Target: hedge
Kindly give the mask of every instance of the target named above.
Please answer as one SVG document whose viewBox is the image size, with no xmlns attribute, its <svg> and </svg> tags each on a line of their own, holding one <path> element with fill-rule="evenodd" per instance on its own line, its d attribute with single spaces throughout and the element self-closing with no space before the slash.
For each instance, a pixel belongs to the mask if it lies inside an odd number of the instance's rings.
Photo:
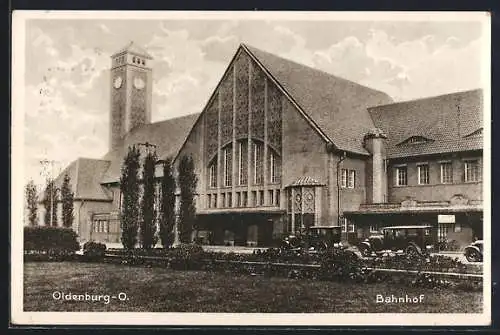
<svg viewBox="0 0 500 335">
<path fill-rule="evenodd" d="M 85 243 L 83 247 L 83 251 L 84 259 L 89 261 L 92 260 L 100 260 L 104 258 L 106 251 L 106 245 L 102 243 L 90 241 Z"/>
<path fill-rule="evenodd" d="M 47 258 L 60 258 L 71 257 L 81 248 L 77 240 L 77 234 L 70 228 L 41 226 L 39 227 L 24 227 L 24 252 L 27 257 L 35 260 Z"/>
</svg>

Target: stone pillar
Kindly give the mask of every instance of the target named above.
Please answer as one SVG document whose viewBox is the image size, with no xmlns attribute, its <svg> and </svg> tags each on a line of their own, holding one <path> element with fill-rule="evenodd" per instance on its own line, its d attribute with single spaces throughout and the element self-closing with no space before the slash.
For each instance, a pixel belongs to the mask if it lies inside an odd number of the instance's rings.
<svg viewBox="0 0 500 335">
<path fill-rule="evenodd" d="M 385 143 L 387 136 L 379 129 L 374 129 L 364 136 L 364 147 L 372 154 L 368 161 L 367 172 L 367 186 L 366 184 L 367 203 L 381 203 L 386 202 L 387 188 L 387 177 L 385 165 L 386 154 Z"/>
</svg>

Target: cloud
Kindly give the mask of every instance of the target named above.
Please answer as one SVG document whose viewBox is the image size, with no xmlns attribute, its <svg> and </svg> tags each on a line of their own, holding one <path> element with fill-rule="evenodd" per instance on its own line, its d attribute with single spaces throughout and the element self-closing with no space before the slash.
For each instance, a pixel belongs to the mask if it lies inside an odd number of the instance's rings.
<svg viewBox="0 0 500 335">
<path fill-rule="evenodd" d="M 27 31 L 25 104 L 26 110 L 25 133 L 26 167 L 28 175 L 38 174 L 39 165 L 36 161 L 41 157 L 58 160 L 64 165 L 80 156 L 99 158 L 107 151 L 109 112 L 109 79 L 110 55 L 132 39 L 146 48 L 153 57 L 153 121 L 200 112 L 211 95 L 239 44 L 243 42 L 264 50 L 386 92 L 399 101 L 478 87 L 480 83 L 480 40 L 471 39 L 468 29 L 451 27 L 427 30 L 425 25 L 408 28 L 408 33 L 399 33 L 397 24 L 377 25 L 367 24 L 354 27 L 354 23 L 342 27 L 337 23 L 312 24 L 307 27 L 307 22 L 245 21 L 228 20 L 195 22 L 165 21 L 145 21 L 135 24 L 120 20 L 78 20 L 59 22 L 46 20 L 32 23 Z"/>
</svg>

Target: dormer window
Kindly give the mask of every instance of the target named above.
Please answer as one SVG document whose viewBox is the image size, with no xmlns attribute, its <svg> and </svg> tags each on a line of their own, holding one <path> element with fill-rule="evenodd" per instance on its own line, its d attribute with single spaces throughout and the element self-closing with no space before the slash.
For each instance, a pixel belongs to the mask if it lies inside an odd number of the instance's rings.
<svg viewBox="0 0 500 335">
<path fill-rule="evenodd" d="M 432 140 L 422 136 L 411 136 L 411 137 L 400 143 L 397 145 L 405 145 L 403 144 L 415 145 L 428 143 L 434 141 Z"/>
<path fill-rule="evenodd" d="M 480 128 L 476 130 L 469 134 L 464 136 L 464 138 L 475 137 L 479 137 L 483 135 L 483 128 Z"/>
</svg>

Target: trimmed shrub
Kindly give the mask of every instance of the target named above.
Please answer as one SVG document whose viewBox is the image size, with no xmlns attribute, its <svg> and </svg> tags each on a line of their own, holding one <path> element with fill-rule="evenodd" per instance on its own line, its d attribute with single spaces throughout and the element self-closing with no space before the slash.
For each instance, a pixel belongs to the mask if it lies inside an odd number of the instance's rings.
<svg viewBox="0 0 500 335">
<path fill-rule="evenodd" d="M 83 250 L 83 254 L 86 260 L 99 260 L 103 258 L 104 258 L 106 250 L 106 246 L 105 244 L 91 241 L 84 243 Z"/>
<path fill-rule="evenodd" d="M 70 228 L 43 226 L 37 227 L 24 227 L 24 249 L 25 255 L 43 255 L 43 257 L 37 257 L 46 260 L 63 260 L 73 257 L 76 251 L 80 249 L 80 246 L 77 240 L 77 234 Z"/>
<path fill-rule="evenodd" d="M 203 261 L 205 257 L 205 253 L 201 245 L 195 244 L 182 244 L 177 247 L 170 249 L 169 255 L 171 258 L 170 262 L 170 266 L 174 269 L 183 270 L 194 270 L 201 269 L 203 265 Z"/>
</svg>

